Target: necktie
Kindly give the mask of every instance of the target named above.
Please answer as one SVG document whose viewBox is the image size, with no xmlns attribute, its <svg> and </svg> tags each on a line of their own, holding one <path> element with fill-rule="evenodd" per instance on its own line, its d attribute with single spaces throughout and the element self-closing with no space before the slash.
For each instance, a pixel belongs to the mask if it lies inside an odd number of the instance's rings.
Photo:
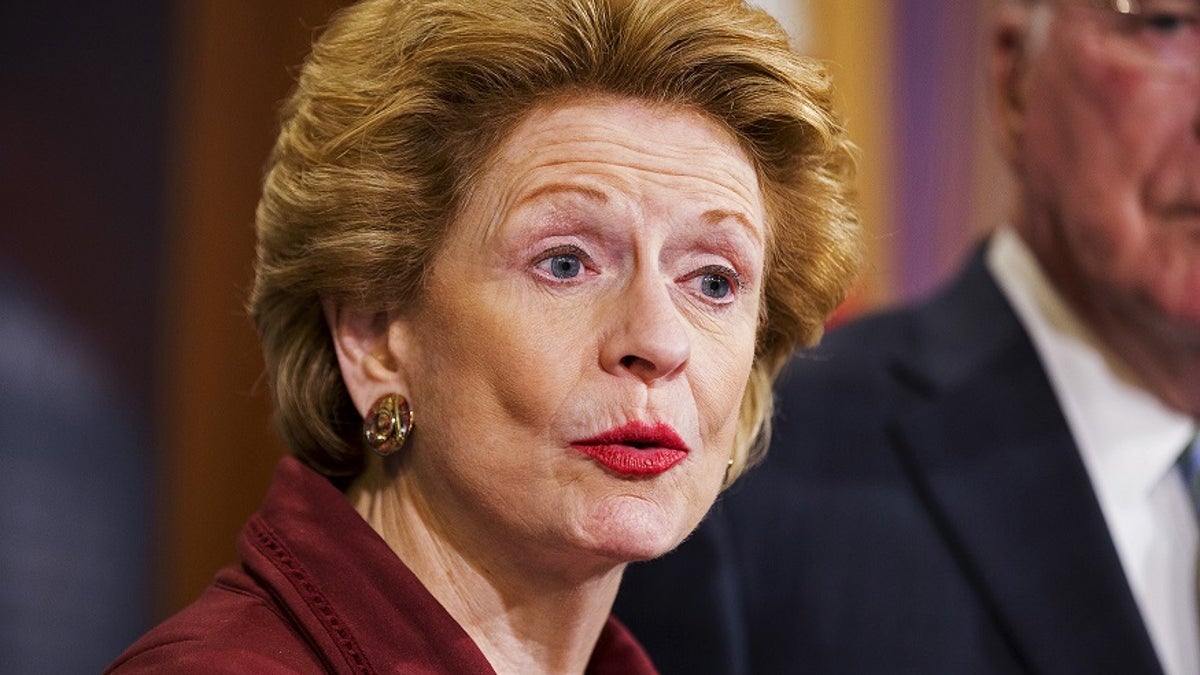
<svg viewBox="0 0 1200 675">
<path fill-rule="evenodd" d="M 1196 434 L 1181 455 L 1177 462 L 1199 519 L 1200 517 L 1200 434 Z"/>
<path fill-rule="evenodd" d="M 1200 430 L 1198 430 L 1182 454 L 1177 462 L 1182 477 L 1188 490 L 1194 509 L 1195 516 L 1200 520 Z M 1195 564 L 1193 576 L 1195 582 L 1191 592 L 1196 601 L 1198 609 L 1200 606 L 1200 559 Z"/>
</svg>

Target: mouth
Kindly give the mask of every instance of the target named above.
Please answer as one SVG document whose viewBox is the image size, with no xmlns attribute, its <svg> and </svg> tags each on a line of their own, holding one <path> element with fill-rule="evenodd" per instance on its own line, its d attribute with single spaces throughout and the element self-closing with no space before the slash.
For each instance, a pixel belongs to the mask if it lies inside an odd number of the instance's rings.
<svg viewBox="0 0 1200 675">
<path fill-rule="evenodd" d="M 1190 206 L 1176 207 L 1166 213 L 1167 222 L 1171 223 L 1171 227 L 1183 233 L 1186 238 L 1193 243 L 1200 242 L 1200 207 Z"/>
<path fill-rule="evenodd" d="M 607 468 L 621 475 L 635 477 L 654 476 L 664 473 L 682 461 L 688 454 L 689 448 L 669 424 L 663 423 L 632 422 L 586 439 L 571 441 L 571 447 L 588 456 Z"/>
<path fill-rule="evenodd" d="M 1178 204 L 1174 204 L 1163 210 L 1164 217 L 1169 220 L 1195 220 L 1200 217 L 1200 203 L 1182 203 Z"/>
</svg>

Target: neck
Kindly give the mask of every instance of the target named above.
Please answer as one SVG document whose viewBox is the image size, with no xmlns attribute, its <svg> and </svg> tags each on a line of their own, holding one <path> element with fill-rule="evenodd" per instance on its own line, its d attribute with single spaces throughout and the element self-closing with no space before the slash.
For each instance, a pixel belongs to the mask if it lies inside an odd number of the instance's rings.
<svg viewBox="0 0 1200 675">
<path fill-rule="evenodd" d="M 1200 339 L 1179 335 L 1169 327 L 1156 322 L 1156 317 L 1144 316 L 1140 321 L 1113 315 L 1093 305 L 1087 317 L 1099 337 L 1142 382 L 1145 388 L 1170 407 L 1194 418 L 1200 418 Z"/>
<path fill-rule="evenodd" d="M 406 480 L 404 471 L 387 478 L 377 462 L 351 486 L 347 494 L 352 504 L 467 633 L 498 673 L 583 673 L 610 612 L 624 566 L 607 564 L 580 574 L 552 564 L 552 555 L 511 545 L 502 550 L 486 542 L 488 537 L 467 527 L 452 527 L 436 518 L 436 512 L 421 500 L 419 487 Z"/>
<path fill-rule="evenodd" d="M 1193 417 L 1200 417 L 1200 326 L 1182 319 L 1172 320 L 1151 304 L 1152 300 L 1132 300 L 1106 289 L 1096 289 L 1083 280 L 1085 273 L 1076 267 L 1058 228 L 1046 226 L 1032 227 L 1028 224 L 1040 222 L 1038 213 L 1030 211 L 1014 223 L 1019 234 L 1050 281 L 1074 311 L 1115 358 L 1134 376 L 1141 386 L 1171 408 Z"/>
</svg>

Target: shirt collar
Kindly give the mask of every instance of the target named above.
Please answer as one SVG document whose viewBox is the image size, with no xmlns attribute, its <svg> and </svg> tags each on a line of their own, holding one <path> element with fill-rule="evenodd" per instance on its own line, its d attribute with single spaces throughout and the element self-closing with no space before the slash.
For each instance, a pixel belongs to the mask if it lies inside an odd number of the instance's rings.
<svg viewBox="0 0 1200 675">
<path fill-rule="evenodd" d="M 1098 489 L 1117 502 L 1144 498 L 1171 468 L 1195 430 L 1192 419 L 1168 407 L 1140 383 L 1138 377 L 1096 337 L 1053 286 L 1028 247 L 1010 227 L 1003 226 L 993 235 L 987 253 L 987 264 L 1029 334 L 1039 354 L 1089 472 Z"/>
</svg>

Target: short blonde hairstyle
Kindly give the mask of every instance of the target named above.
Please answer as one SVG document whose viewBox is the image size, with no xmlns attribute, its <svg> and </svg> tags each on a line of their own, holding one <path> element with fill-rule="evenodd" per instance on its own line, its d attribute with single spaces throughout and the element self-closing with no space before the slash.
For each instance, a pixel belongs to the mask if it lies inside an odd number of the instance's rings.
<svg viewBox="0 0 1200 675">
<path fill-rule="evenodd" d="M 420 296 L 423 275 L 482 167 L 506 136 L 535 105 L 565 96 L 615 95 L 699 111 L 729 130 L 754 161 L 764 197 L 768 229 L 763 301 L 754 362 L 739 415 L 730 480 L 759 458 L 768 439 L 774 379 L 795 347 L 817 342 L 826 319 L 844 298 L 860 260 L 860 233 L 851 200 L 852 158 L 843 125 L 833 110 L 829 78 L 819 63 L 791 52 L 782 27 L 765 12 L 728 0 L 367 0 L 338 12 L 315 44 L 286 103 L 258 208 L 256 280 L 248 305 L 262 342 L 277 419 L 286 442 L 299 458 L 330 477 L 353 477 L 363 468 L 362 421 L 344 385 L 320 302 L 331 297 L 371 312 L 397 310 Z"/>
</svg>

